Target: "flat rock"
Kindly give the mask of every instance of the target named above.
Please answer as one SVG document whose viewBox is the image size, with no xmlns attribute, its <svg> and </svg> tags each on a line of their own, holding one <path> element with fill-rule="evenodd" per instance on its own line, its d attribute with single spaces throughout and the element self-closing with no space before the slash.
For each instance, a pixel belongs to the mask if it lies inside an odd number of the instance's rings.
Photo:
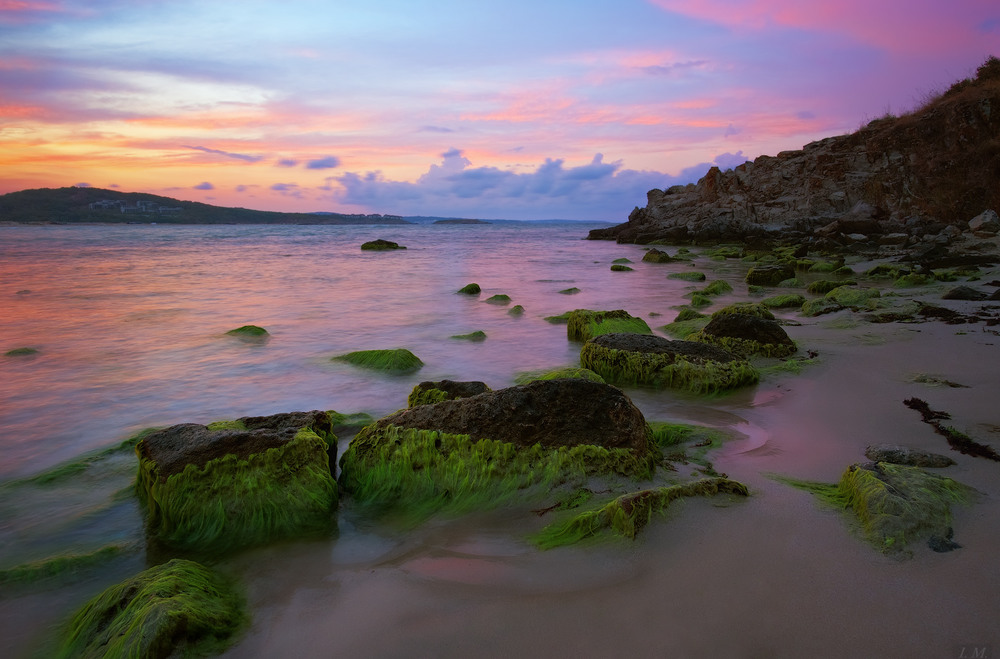
<svg viewBox="0 0 1000 659">
<path fill-rule="evenodd" d="M 874 462 L 887 462 L 895 464 L 933 468 L 942 468 L 955 464 L 954 460 L 944 455 L 919 450 L 897 445 L 874 445 L 866 447 L 865 456 Z"/>
</svg>

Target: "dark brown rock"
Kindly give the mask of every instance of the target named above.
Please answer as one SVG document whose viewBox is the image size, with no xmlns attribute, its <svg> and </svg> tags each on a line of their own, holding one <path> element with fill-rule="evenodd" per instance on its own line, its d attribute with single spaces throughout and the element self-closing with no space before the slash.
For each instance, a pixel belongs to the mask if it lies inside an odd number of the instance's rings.
<svg viewBox="0 0 1000 659">
<path fill-rule="evenodd" d="M 865 455 L 868 459 L 877 462 L 887 462 L 896 464 L 930 468 L 943 468 L 955 464 L 955 460 L 943 455 L 896 445 L 873 445 L 866 448 Z"/>
<path fill-rule="evenodd" d="M 794 347 L 794 343 L 777 321 L 749 314 L 729 313 L 714 315 L 703 330 L 705 334 L 721 338 L 732 338 L 755 342 L 767 345 L 777 345 Z"/>
<path fill-rule="evenodd" d="M 976 301 L 981 301 L 987 299 L 987 294 L 965 285 L 961 285 L 951 289 L 942 295 L 942 299 L 953 300 Z"/>
</svg>

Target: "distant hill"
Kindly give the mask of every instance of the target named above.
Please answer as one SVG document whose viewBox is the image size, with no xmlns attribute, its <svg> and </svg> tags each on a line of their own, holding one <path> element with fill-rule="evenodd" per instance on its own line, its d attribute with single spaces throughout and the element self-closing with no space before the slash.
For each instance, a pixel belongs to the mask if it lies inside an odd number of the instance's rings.
<svg viewBox="0 0 1000 659">
<path fill-rule="evenodd" d="M 265 224 L 362 225 L 410 224 L 400 216 L 372 214 L 368 215 L 356 215 L 333 213 L 289 213 L 216 206 L 148 194 L 84 187 L 31 189 L 0 195 L 0 222 L 31 223 L 135 223 L 194 224 Z"/>
</svg>

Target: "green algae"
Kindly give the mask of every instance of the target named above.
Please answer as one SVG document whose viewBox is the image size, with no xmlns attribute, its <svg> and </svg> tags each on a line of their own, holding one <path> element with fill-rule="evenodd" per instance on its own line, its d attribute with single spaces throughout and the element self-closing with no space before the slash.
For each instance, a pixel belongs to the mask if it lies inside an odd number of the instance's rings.
<svg viewBox="0 0 1000 659">
<path fill-rule="evenodd" d="M 234 635 L 247 624 L 243 598 L 227 579 L 203 566 L 188 560 L 174 559 L 167 563 L 153 567 L 121 583 L 109 588 L 88 602 L 72 619 L 57 657 L 153 658 L 215 654 L 222 651 Z"/>
<path fill-rule="evenodd" d="M 844 265 L 834 270 L 830 273 L 837 276 L 851 276 L 856 274 L 854 270 L 850 266 Z"/>
<path fill-rule="evenodd" d="M 374 418 L 369 414 L 364 412 L 350 413 L 342 413 L 331 410 L 327 412 L 330 415 L 332 427 L 332 432 L 336 432 L 344 430 L 353 430 L 367 425 L 373 422 Z"/>
<path fill-rule="evenodd" d="M 709 316 L 699 314 L 699 318 L 693 318 L 686 320 L 677 320 L 661 327 L 659 329 L 670 336 L 679 339 L 685 339 L 689 336 L 700 331 L 707 325 L 710 320 Z"/>
<path fill-rule="evenodd" d="M 411 408 L 423 405 L 438 403 L 452 398 L 446 391 L 434 388 L 422 388 L 418 385 L 409 393 L 407 401 L 407 407 Z"/>
<path fill-rule="evenodd" d="M 933 275 L 926 275 L 914 273 L 910 273 L 901 276 L 893 282 L 893 286 L 897 288 L 901 288 L 920 287 L 935 283 L 936 279 Z"/>
<path fill-rule="evenodd" d="M 667 253 L 654 248 L 649 250 L 643 255 L 642 260 L 643 262 L 652 263 L 669 263 L 678 260 L 672 257 Z"/>
<path fill-rule="evenodd" d="M 581 483 L 590 476 L 615 474 L 635 478 L 648 478 L 656 466 L 652 456 L 639 456 L 629 449 L 609 449 L 592 445 L 546 448 L 538 444 L 525 448 L 492 439 L 474 440 L 465 435 L 387 425 L 383 427 L 370 426 L 359 432 L 341 459 L 340 485 L 359 504 L 400 511 L 418 519 L 438 511 L 457 512 L 494 508 L 518 500 L 538 498 L 562 483 Z"/>
<path fill-rule="evenodd" d="M 561 369 L 534 371 L 518 374 L 514 380 L 515 384 L 519 385 L 538 380 L 569 379 L 582 379 L 597 382 L 604 383 L 605 381 L 600 375 L 586 368 L 574 367 L 559 368 Z"/>
<path fill-rule="evenodd" d="M 700 444 L 714 448 L 719 447 L 726 434 L 721 431 L 703 426 L 670 422 L 649 421 L 648 423 L 651 429 L 654 441 L 660 448 L 671 447 L 686 443 Z"/>
<path fill-rule="evenodd" d="M 376 370 L 400 372 L 406 372 L 418 370 L 424 365 L 422 361 L 407 349 L 396 349 L 384 350 L 365 350 L 352 352 L 330 358 L 334 361 L 342 361 L 360 367 Z"/>
<path fill-rule="evenodd" d="M 823 295 L 841 286 L 854 285 L 856 282 L 848 281 L 822 280 L 818 280 L 807 284 L 806 291 L 812 294 Z"/>
<path fill-rule="evenodd" d="M 837 311 L 843 308 L 842 305 L 830 300 L 819 298 L 821 299 L 808 300 L 802 305 L 801 310 L 802 315 L 809 317 L 813 317 Z"/>
<path fill-rule="evenodd" d="M 54 578 L 98 566 L 124 554 L 138 550 L 138 545 L 118 544 L 108 545 L 88 553 L 66 554 L 21 564 L 7 569 L 0 570 L 0 585 L 9 584 L 25 584 Z"/>
<path fill-rule="evenodd" d="M 19 348 L 13 349 L 3 353 L 7 357 L 15 357 L 28 356 L 38 354 L 39 351 L 37 349 L 30 347 L 23 347 Z"/>
<path fill-rule="evenodd" d="M 702 294 L 712 296 L 720 295 L 732 292 L 733 288 L 726 280 L 716 280 L 707 285 L 705 288 L 700 291 Z"/>
<path fill-rule="evenodd" d="M 713 301 L 711 297 L 701 292 L 695 292 L 690 295 L 690 306 L 696 308 L 704 308 L 712 305 Z"/>
<path fill-rule="evenodd" d="M 202 466 L 188 464 L 181 472 L 162 478 L 156 463 L 136 452 L 140 459 L 136 489 L 145 508 L 147 532 L 164 545 L 176 548 L 212 553 L 258 544 L 284 537 L 330 530 L 333 522 L 332 514 L 337 502 L 337 487 L 330 470 L 327 442 L 309 429 L 303 427 L 287 444 L 241 458 L 233 454 L 210 460 Z"/>
<path fill-rule="evenodd" d="M 486 341 L 487 335 L 483 330 L 478 330 L 467 334 L 457 335 L 453 335 L 449 338 L 453 339 L 464 340 L 476 342 Z"/>
<path fill-rule="evenodd" d="M 769 308 L 775 308 L 779 309 L 788 308 L 801 308 L 806 301 L 805 297 L 799 294 L 781 294 L 783 295 L 774 296 L 760 300 L 762 304 Z"/>
<path fill-rule="evenodd" d="M 580 293 L 582 290 L 576 287 L 573 287 L 565 289 L 559 291 L 560 294 L 569 295 Z"/>
<path fill-rule="evenodd" d="M 549 525 L 531 539 L 536 546 L 546 550 L 575 543 L 605 533 L 633 540 L 652 519 L 654 514 L 662 512 L 673 501 L 681 497 L 708 496 L 727 494 L 747 497 L 749 493 L 745 485 L 725 478 L 708 478 L 688 483 L 643 490 L 622 495 L 601 507 L 575 514 L 566 520 Z"/>
<path fill-rule="evenodd" d="M 219 420 L 205 424 L 208 429 L 213 431 L 220 430 L 247 430 L 245 424 L 239 420 Z"/>
<path fill-rule="evenodd" d="M 611 271 L 618 272 L 630 272 L 634 270 L 634 269 L 626 265 L 620 264 L 613 264 L 610 268 Z"/>
<path fill-rule="evenodd" d="M 899 279 L 901 276 L 912 273 L 912 268 L 906 265 L 895 263 L 890 264 L 880 264 L 871 268 L 864 273 L 867 277 L 875 279 L 887 279 L 894 280 Z"/>
<path fill-rule="evenodd" d="M 634 262 L 629 259 L 624 257 L 623 257 L 615 259 L 611 262 L 614 264 L 629 264 Z"/>
<path fill-rule="evenodd" d="M 679 355 L 671 354 L 634 352 L 604 347 L 588 341 L 581 351 L 580 359 L 583 366 L 597 373 L 610 383 L 634 385 L 639 384 L 660 387 L 681 389 L 700 394 L 714 394 L 748 385 L 756 384 L 759 380 L 759 373 L 748 361 L 740 359 L 728 362 L 709 360 L 698 362 L 690 361 Z"/>
<path fill-rule="evenodd" d="M 481 291 L 481 286 L 477 283 L 470 283 L 455 292 L 459 294 L 472 295 L 479 295 Z"/>
<path fill-rule="evenodd" d="M 57 465 L 42 472 L 26 478 L 8 481 L 0 485 L 0 489 L 28 484 L 40 486 L 60 485 L 69 480 L 75 479 L 100 465 L 110 459 L 133 453 L 135 444 L 148 434 L 156 430 L 156 428 L 146 428 L 118 444 L 86 454 L 72 460 Z"/>
<path fill-rule="evenodd" d="M 918 467 L 879 462 L 848 467 L 837 484 L 818 483 L 771 475 L 773 479 L 791 486 L 811 492 L 824 504 L 840 509 L 852 511 L 866 540 L 876 548 L 884 552 L 902 551 L 909 543 L 930 537 L 951 538 L 951 505 L 969 503 L 974 496 L 975 490 L 949 478 L 930 473 Z"/>
<path fill-rule="evenodd" d="M 816 364 L 819 360 L 814 357 L 800 357 L 796 358 L 783 359 L 772 364 L 766 365 L 757 365 L 762 380 L 775 376 L 787 374 L 798 375 L 808 366 Z"/>
<path fill-rule="evenodd" d="M 821 273 L 834 273 L 840 266 L 834 263 L 826 262 L 815 262 L 808 267 L 808 272 Z"/>
<path fill-rule="evenodd" d="M 264 328 L 254 325 L 246 325 L 233 329 L 226 332 L 227 335 L 250 338 L 261 338 L 269 336 L 269 332 Z"/>
<path fill-rule="evenodd" d="M 685 272 L 680 272 L 668 274 L 666 278 L 671 279 L 695 282 L 701 282 L 706 280 L 706 276 L 705 273 L 693 271 L 687 271 Z"/>
<path fill-rule="evenodd" d="M 744 248 L 736 245 L 722 245 L 706 252 L 706 255 L 713 259 L 720 260 L 735 258 L 742 258 L 744 254 Z"/>
<path fill-rule="evenodd" d="M 673 322 L 680 322 L 699 319 L 709 318 L 709 316 L 701 313 L 689 307 L 682 307 L 679 311 Z"/>
<path fill-rule="evenodd" d="M 783 280 L 777 283 L 776 286 L 782 288 L 803 288 L 803 282 L 799 279 L 795 277 Z"/>
<path fill-rule="evenodd" d="M 569 340 L 584 342 L 596 336 L 613 333 L 628 333 L 651 334 L 652 332 L 648 325 L 643 319 L 634 317 L 623 310 L 603 311 L 596 311 L 584 309 L 579 309 L 570 312 L 567 322 L 567 336 Z"/>
<path fill-rule="evenodd" d="M 765 287 L 757 285 L 748 285 L 747 287 L 748 295 L 755 297 L 762 297 L 767 295 L 767 290 Z"/>
<path fill-rule="evenodd" d="M 758 267 L 751 267 L 745 276 L 745 282 L 749 285 L 774 286 L 785 280 L 794 277 L 794 271 L 792 267 L 788 265 L 767 265 Z"/>
<path fill-rule="evenodd" d="M 484 301 L 490 304 L 502 305 L 506 305 L 510 303 L 511 299 L 509 295 L 503 294 L 497 294 L 492 296 Z"/>
<path fill-rule="evenodd" d="M 519 304 L 512 307 L 507 311 L 508 315 L 517 316 L 523 315 L 525 311 L 522 305 Z"/>
<path fill-rule="evenodd" d="M 714 312 L 711 316 L 730 315 L 736 314 L 741 315 L 750 315 L 769 320 L 775 320 L 775 317 L 768 307 L 762 303 L 748 302 L 738 302 L 726 306 Z"/>
<path fill-rule="evenodd" d="M 568 311 L 561 314 L 552 316 L 548 316 L 543 319 L 552 324 L 567 324 L 570 317 L 573 311 Z"/>
<path fill-rule="evenodd" d="M 869 304 L 873 299 L 881 296 L 880 290 L 873 288 L 860 288 L 852 286 L 840 286 L 828 292 L 825 297 L 826 300 L 834 302 L 844 307 L 857 308 L 862 308 Z"/>
</svg>

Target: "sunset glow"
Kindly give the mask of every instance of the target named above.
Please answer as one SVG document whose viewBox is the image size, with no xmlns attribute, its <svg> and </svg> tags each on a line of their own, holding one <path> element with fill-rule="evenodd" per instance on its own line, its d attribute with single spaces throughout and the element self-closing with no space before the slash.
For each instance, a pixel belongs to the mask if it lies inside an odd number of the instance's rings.
<svg viewBox="0 0 1000 659">
<path fill-rule="evenodd" d="M 629 0 L 621 2 L 320 2 L 316 1 L 248 2 L 0 1 L 0 194 L 26 188 L 85 185 L 151 193 L 221 205 L 292 211 L 374 212 L 412 215 L 623 220 L 651 188 L 695 181 L 713 164 L 727 166 L 854 129 L 887 111 L 902 113 L 976 69 L 989 54 L 1000 54 L 1000 5 L 986 0 L 796 2 L 792 0 Z"/>
</svg>

